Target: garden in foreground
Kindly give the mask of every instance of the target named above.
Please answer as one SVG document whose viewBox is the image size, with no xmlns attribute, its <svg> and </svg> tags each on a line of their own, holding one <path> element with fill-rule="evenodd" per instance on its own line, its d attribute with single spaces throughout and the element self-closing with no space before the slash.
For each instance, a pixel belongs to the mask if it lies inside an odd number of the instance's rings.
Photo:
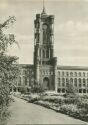
<svg viewBox="0 0 88 125">
<path fill-rule="evenodd" d="M 49 108 L 55 110 L 57 112 L 65 114 L 75 118 L 78 119 L 88 122 L 88 96 L 86 95 L 79 95 L 75 93 L 67 93 L 63 95 L 53 93 L 41 92 L 43 93 L 39 92 L 34 92 L 28 95 L 29 94 L 19 94 L 15 95 L 17 96 L 29 102 L 29 103 L 33 103 L 38 105 L 43 106 L 47 108 Z"/>
</svg>

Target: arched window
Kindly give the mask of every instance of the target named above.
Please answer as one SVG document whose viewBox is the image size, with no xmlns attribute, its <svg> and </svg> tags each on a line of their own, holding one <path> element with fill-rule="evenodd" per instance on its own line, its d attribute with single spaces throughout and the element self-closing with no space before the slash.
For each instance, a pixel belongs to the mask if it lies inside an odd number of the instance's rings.
<svg viewBox="0 0 88 125">
<path fill-rule="evenodd" d="M 73 72 L 70 72 L 70 77 L 73 77 Z"/>
<path fill-rule="evenodd" d="M 43 28 L 43 43 L 45 44 L 47 41 L 47 30 Z"/>
<path fill-rule="evenodd" d="M 74 72 L 74 76 L 77 77 L 77 72 Z"/>
</svg>

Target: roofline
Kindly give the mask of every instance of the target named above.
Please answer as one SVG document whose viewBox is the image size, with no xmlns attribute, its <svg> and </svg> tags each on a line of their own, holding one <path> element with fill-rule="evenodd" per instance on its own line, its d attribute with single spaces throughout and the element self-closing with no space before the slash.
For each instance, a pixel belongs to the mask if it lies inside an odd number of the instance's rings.
<svg viewBox="0 0 88 125">
<path fill-rule="evenodd" d="M 20 67 L 25 67 L 23 68 L 29 67 L 30 68 L 35 66 L 32 64 L 15 64 L 18 65 Z"/>
<path fill-rule="evenodd" d="M 64 70 L 88 70 L 88 67 L 84 66 L 63 66 L 59 65 L 58 64 L 57 69 Z"/>
</svg>

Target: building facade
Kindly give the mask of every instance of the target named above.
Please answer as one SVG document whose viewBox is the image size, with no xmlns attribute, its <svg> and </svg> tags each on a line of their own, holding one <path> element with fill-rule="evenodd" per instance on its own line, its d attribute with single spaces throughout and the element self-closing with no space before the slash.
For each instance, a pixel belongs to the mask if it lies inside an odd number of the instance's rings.
<svg viewBox="0 0 88 125">
<path fill-rule="evenodd" d="M 33 65 L 19 64 L 20 71 L 19 78 L 17 86 L 18 86 L 18 89 L 23 86 L 29 88 L 34 84 L 36 83 L 41 85 L 45 90 L 49 90 L 55 91 L 62 94 L 65 93 L 66 93 L 68 85 L 68 84 L 75 88 L 76 88 L 77 91 L 75 92 L 86 94 L 88 93 L 88 67 L 67 66 L 57 66 L 57 59 L 58 58 L 54 57 L 54 15 L 47 15 L 44 8 L 41 14 L 36 14 L 36 18 L 34 21 L 34 63 Z"/>
<path fill-rule="evenodd" d="M 84 94 L 88 93 L 88 67 L 84 67 L 70 66 L 58 66 L 57 69 L 57 79 L 58 77 L 57 82 L 58 87 L 57 88 L 57 92 L 62 93 L 66 93 L 66 92 L 68 88 L 67 88 L 69 83 L 69 85 L 70 85 L 78 91 L 75 92 L 79 93 L 83 93 Z"/>
<path fill-rule="evenodd" d="M 32 85 L 33 87 L 34 81 L 34 66 L 29 64 L 18 64 L 19 68 L 19 73 L 16 83 L 15 81 L 15 85 L 13 87 L 13 91 L 17 92 L 18 90 L 19 92 L 24 91 L 29 92 L 31 88 Z"/>
</svg>

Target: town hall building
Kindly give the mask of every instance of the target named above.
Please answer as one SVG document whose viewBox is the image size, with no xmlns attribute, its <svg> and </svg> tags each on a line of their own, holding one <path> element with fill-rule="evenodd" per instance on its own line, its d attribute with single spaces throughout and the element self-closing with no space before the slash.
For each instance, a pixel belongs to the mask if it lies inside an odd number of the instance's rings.
<svg viewBox="0 0 88 125">
<path fill-rule="evenodd" d="M 68 84 L 69 84 L 76 88 L 78 93 L 84 93 L 84 94 L 88 93 L 88 67 L 67 66 L 63 66 L 57 65 L 57 57 L 54 57 L 54 15 L 48 15 L 46 12 L 44 6 L 41 14 L 36 14 L 36 18 L 34 21 L 34 60 L 33 65 L 27 64 L 29 65 L 23 64 L 19 64 L 20 72 L 20 76 L 19 74 L 17 85 L 18 89 L 23 86 L 23 87 L 30 88 L 31 86 L 32 85 L 36 83 L 41 85 L 45 90 L 54 91 L 60 93 L 66 93 Z"/>
</svg>

